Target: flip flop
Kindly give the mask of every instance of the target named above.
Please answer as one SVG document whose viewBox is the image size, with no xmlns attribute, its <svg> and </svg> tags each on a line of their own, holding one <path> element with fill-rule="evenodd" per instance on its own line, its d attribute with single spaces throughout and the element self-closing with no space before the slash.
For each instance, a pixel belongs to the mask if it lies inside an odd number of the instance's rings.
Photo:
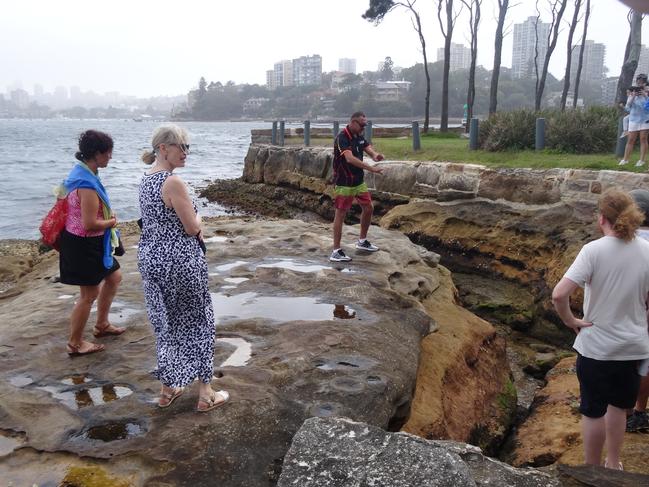
<svg viewBox="0 0 649 487">
<path fill-rule="evenodd" d="M 101 328 L 94 327 L 93 336 L 97 338 L 108 336 L 118 336 L 122 334 L 126 331 L 126 328 L 118 327 L 109 324 L 109 325 L 105 327 L 100 329 Z"/>
<path fill-rule="evenodd" d="M 86 351 L 81 352 L 81 345 L 73 345 L 69 343 L 67 345 L 67 352 L 69 356 L 77 356 L 86 355 L 102 351 L 105 349 L 105 345 L 100 344 L 91 343 L 91 348 Z"/>
<path fill-rule="evenodd" d="M 207 397 L 199 397 L 199 405 L 202 401 L 202 403 L 207 404 L 207 407 L 201 408 L 197 406 L 196 411 L 199 412 L 206 412 L 216 408 L 223 405 L 228 402 L 230 396 L 228 392 L 224 390 L 220 390 L 215 392 L 213 396 Z M 222 400 L 217 401 L 217 395 L 221 396 Z"/>
<path fill-rule="evenodd" d="M 160 397 L 158 401 L 158 407 L 163 409 L 168 407 L 179 397 L 183 394 L 185 388 L 181 388 L 175 389 L 173 393 L 161 392 Z M 166 404 L 161 404 L 159 400 L 164 399 L 168 401 Z"/>
</svg>

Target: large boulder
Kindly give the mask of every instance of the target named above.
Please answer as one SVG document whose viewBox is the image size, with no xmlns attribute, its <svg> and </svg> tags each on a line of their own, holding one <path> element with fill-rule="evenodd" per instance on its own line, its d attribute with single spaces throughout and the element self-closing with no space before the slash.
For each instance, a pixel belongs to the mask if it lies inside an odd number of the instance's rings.
<svg viewBox="0 0 649 487">
<path fill-rule="evenodd" d="M 361 487 L 365 486 L 416 487 L 471 487 L 492 485 L 502 487 L 552 487 L 561 485 L 559 481 L 547 474 L 531 469 L 517 469 L 482 455 L 479 448 L 453 442 L 429 441 L 403 433 L 390 433 L 368 424 L 353 422 L 344 418 L 313 418 L 306 420 L 294 438 L 291 447 L 286 456 L 278 487 L 298 486 L 303 487 Z"/>
</svg>

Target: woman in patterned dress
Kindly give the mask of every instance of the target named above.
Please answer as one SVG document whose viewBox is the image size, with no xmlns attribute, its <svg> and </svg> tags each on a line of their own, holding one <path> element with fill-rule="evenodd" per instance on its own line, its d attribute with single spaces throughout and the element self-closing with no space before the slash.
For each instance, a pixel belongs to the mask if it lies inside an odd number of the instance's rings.
<svg viewBox="0 0 649 487">
<path fill-rule="evenodd" d="M 183 180 L 172 171 L 184 167 L 189 150 L 188 137 L 185 129 L 172 125 L 158 128 L 153 134 L 151 150 L 144 153 L 141 159 L 147 164 L 155 164 L 143 177 L 138 191 L 142 221 L 142 232 L 138 249 L 138 263 L 142 279 L 148 315 L 156 336 L 157 362 L 156 376 L 163 385 L 157 406 L 166 408 L 183 393 L 184 387 L 199 378 L 199 395 L 197 411 L 207 411 L 223 404 L 230 398 L 227 391 L 214 391 L 210 385 L 213 375 L 213 361 L 215 330 L 213 307 L 208 288 L 208 273 L 206 260 L 201 247 L 202 239 L 200 218 Z"/>
</svg>

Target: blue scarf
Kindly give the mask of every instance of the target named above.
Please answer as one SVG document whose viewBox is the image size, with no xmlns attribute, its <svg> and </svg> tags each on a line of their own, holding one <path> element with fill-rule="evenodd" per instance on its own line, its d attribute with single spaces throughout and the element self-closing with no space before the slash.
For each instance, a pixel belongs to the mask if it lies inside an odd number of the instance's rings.
<svg viewBox="0 0 649 487">
<path fill-rule="evenodd" d="M 79 162 L 73 167 L 66 180 L 63 181 L 63 186 L 66 194 L 78 189 L 91 189 L 96 191 L 104 206 L 104 216 L 110 213 L 110 201 L 106 191 L 98 176 L 90 170 L 86 164 Z M 106 269 L 110 269 L 113 265 L 113 255 L 114 249 L 117 245 L 118 232 L 114 229 L 109 228 L 104 230 L 103 246 L 104 250 L 103 257 L 103 264 Z"/>
</svg>

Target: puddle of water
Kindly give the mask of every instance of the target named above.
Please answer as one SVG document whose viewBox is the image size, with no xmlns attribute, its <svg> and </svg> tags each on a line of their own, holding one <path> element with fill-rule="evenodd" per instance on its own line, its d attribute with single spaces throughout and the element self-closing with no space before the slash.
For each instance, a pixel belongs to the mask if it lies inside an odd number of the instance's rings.
<svg viewBox="0 0 649 487">
<path fill-rule="evenodd" d="M 227 286 L 222 286 L 221 289 L 236 289 L 237 286 L 231 285 L 225 285 Z"/>
<path fill-rule="evenodd" d="M 275 268 L 281 268 L 299 272 L 309 273 L 327 269 L 332 269 L 332 267 L 309 263 L 300 263 L 290 259 L 270 263 L 266 263 L 258 265 L 258 267 Z"/>
<path fill-rule="evenodd" d="M 133 245 L 129 248 L 134 249 L 138 249 L 138 245 Z"/>
<path fill-rule="evenodd" d="M 143 310 L 136 309 L 130 308 L 123 308 L 118 311 L 109 313 L 109 322 L 116 325 L 120 325 L 128 323 L 132 317 L 142 312 Z"/>
<path fill-rule="evenodd" d="M 13 377 L 9 378 L 9 381 L 12 386 L 17 387 L 24 387 L 32 383 L 33 383 L 33 379 L 30 377 L 26 375 L 18 375 Z"/>
<path fill-rule="evenodd" d="M 204 239 L 204 242 L 207 243 L 222 243 L 227 241 L 228 239 L 227 237 L 221 236 L 214 236 Z"/>
<path fill-rule="evenodd" d="M 123 421 L 121 422 L 109 423 L 92 427 L 87 430 L 83 435 L 84 438 L 106 442 L 121 440 L 137 436 L 142 434 L 142 428 L 139 424 L 130 422 Z"/>
<path fill-rule="evenodd" d="M 75 374 L 61 380 L 62 383 L 68 385 L 76 385 L 83 384 L 90 381 L 91 380 L 87 374 Z"/>
<path fill-rule="evenodd" d="M 313 416 L 320 417 L 329 417 L 339 415 L 339 407 L 334 404 L 326 403 L 322 403 L 320 404 L 316 404 L 310 408 L 310 412 Z"/>
<path fill-rule="evenodd" d="M 214 269 L 216 272 L 218 274 L 226 272 L 232 269 L 237 267 L 249 263 L 246 261 L 236 261 L 229 263 L 220 265 L 215 267 Z"/>
<path fill-rule="evenodd" d="M 365 389 L 365 385 L 359 380 L 355 378 L 351 377 L 337 377 L 330 382 L 332 388 L 345 392 L 351 393 L 355 393 L 363 391 Z"/>
<path fill-rule="evenodd" d="M 16 449 L 21 446 L 25 443 L 25 439 L 21 437 L 17 436 L 10 436 L 5 433 L 0 432 L 0 457 L 7 455 L 11 453 Z"/>
<path fill-rule="evenodd" d="M 74 297 L 73 295 L 66 294 L 58 296 L 58 299 L 63 300 L 65 300 L 70 299 Z"/>
<path fill-rule="evenodd" d="M 227 277 L 229 278 L 225 278 L 224 281 L 233 284 L 240 284 L 250 279 L 241 277 L 238 278 L 234 277 Z"/>
<path fill-rule="evenodd" d="M 74 410 L 78 410 L 86 407 L 99 406 L 131 395 L 133 391 L 127 387 L 110 385 L 106 385 L 99 387 L 87 388 L 70 391 L 65 391 L 61 392 L 57 389 L 51 386 L 39 387 L 39 389 L 44 390 L 49 393 L 67 407 Z"/>
<path fill-rule="evenodd" d="M 252 348 L 250 343 L 241 338 L 220 338 L 215 341 L 222 343 L 226 343 L 237 347 L 235 351 L 219 366 L 222 367 L 228 366 L 237 367 L 245 366 L 251 357 L 251 352 Z"/>
<path fill-rule="evenodd" d="M 338 318 L 336 310 L 342 306 L 345 311 L 345 319 L 355 318 L 355 312 L 351 309 L 354 315 L 349 317 L 349 309 L 342 305 L 335 305 L 327 303 L 319 303 L 316 298 L 306 297 L 275 297 L 259 296 L 255 293 L 249 292 L 230 296 L 219 293 L 211 293 L 216 320 L 221 320 L 227 317 L 233 317 L 239 319 L 264 318 L 276 321 L 293 321 L 297 320 L 314 321 L 332 320 Z"/>
<path fill-rule="evenodd" d="M 342 273 L 356 273 L 356 271 L 350 268 L 332 267 L 336 270 Z"/>
</svg>

